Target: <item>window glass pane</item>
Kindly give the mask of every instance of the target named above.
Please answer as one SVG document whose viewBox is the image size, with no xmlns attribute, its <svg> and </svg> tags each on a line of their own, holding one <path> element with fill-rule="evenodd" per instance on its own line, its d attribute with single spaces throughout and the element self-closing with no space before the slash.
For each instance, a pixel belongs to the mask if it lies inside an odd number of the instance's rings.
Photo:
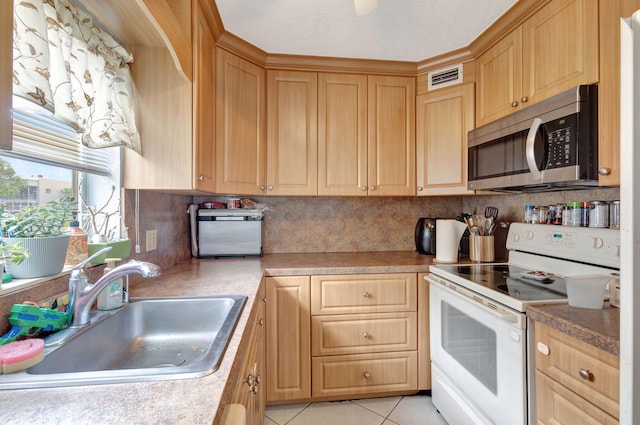
<svg viewBox="0 0 640 425">
<path fill-rule="evenodd" d="M 13 210 L 27 206 L 37 206 L 62 197 L 75 197 L 73 170 L 4 156 L 0 155 L 0 202 L 5 209 Z"/>
</svg>

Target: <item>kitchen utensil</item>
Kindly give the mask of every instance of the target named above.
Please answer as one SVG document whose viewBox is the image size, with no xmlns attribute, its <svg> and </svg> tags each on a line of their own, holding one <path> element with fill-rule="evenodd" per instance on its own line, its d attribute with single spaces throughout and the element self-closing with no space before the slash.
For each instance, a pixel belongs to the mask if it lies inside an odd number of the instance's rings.
<svg viewBox="0 0 640 425">
<path fill-rule="evenodd" d="M 497 207 L 489 206 L 488 205 L 485 209 L 485 217 L 492 217 L 494 223 L 495 221 L 496 223 L 499 210 Z"/>
</svg>

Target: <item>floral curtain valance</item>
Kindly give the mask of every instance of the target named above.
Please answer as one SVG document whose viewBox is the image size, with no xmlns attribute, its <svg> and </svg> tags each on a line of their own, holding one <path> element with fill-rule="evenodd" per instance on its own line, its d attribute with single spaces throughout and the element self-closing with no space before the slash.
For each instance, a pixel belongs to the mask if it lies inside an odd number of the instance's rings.
<svg viewBox="0 0 640 425">
<path fill-rule="evenodd" d="M 126 146 L 141 154 L 140 140 L 135 121 L 135 103 L 134 88 L 128 64 L 133 60 L 132 56 L 108 34 L 95 25 L 90 16 L 65 0 L 14 0 L 13 90 L 13 94 L 34 102 L 51 111 L 55 116 L 71 125 L 83 134 L 82 143 L 89 147 Z"/>
</svg>

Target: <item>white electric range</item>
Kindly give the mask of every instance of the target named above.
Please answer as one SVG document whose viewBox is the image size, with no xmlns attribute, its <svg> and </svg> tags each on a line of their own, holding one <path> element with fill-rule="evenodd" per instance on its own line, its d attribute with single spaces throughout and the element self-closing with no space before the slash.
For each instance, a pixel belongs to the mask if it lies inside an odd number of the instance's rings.
<svg viewBox="0 0 640 425">
<path fill-rule="evenodd" d="M 427 279 L 430 283 L 430 319 L 433 403 L 450 424 L 524 425 L 530 422 L 534 413 L 528 393 L 527 379 L 531 349 L 526 342 L 530 339 L 525 312 L 530 304 L 567 303 L 565 276 L 608 274 L 619 271 L 620 238 L 618 230 L 517 223 L 510 225 L 507 242 L 509 253 L 509 263 L 461 264 L 447 264 L 431 266 Z"/>
</svg>

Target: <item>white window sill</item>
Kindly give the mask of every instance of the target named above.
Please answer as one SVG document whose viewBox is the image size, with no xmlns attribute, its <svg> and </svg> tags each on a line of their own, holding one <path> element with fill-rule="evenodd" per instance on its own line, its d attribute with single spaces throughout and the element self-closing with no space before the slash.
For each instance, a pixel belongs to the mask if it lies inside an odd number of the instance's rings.
<svg viewBox="0 0 640 425">
<path fill-rule="evenodd" d="M 13 281 L 6 283 L 2 283 L 0 286 L 0 296 L 2 296 L 21 291 L 42 283 L 61 277 L 69 275 L 72 268 L 72 266 L 65 266 L 62 272 L 56 275 L 52 275 L 44 277 L 28 279 L 14 279 Z"/>
</svg>

